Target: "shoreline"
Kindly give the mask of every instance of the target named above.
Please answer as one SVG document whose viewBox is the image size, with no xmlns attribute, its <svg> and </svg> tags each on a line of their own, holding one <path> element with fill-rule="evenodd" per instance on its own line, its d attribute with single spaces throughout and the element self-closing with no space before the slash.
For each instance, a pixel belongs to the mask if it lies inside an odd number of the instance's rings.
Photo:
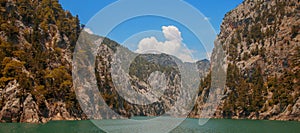
<svg viewBox="0 0 300 133">
<path fill-rule="evenodd" d="M 93 121 L 110 120 L 127 120 L 131 118 L 126 118 L 124 119 L 80 119 L 82 120 L 76 119 L 72 120 L 68 119 L 56 120 L 50 120 L 46 122 L 42 123 L 42 122 L 37 123 L 21 122 L 0 122 L 0 124 L 18 124 L 16 123 L 25 124 L 45 124 L 53 122 L 67 122 L 84 121 Z M 198 118 L 189 117 L 185 118 L 182 119 L 186 119 L 184 121 L 187 119 L 194 119 L 192 120 L 201 119 L 218 120 L 233 120 L 237 121 L 241 120 L 254 121 L 261 121 L 278 122 L 300 122 L 300 120 L 279 120 L 263 119 L 255 119 L 239 118 L 241 119 L 233 118 Z M 155 116 L 136 116 L 136 118 L 142 118 L 151 119 L 151 117 L 155 118 Z M 175 119 L 177 118 L 181 118 L 179 117 L 170 117 Z M 139 119 L 134 119 L 137 120 Z M 166 117 L 168 117 L 167 115 Z"/>
</svg>

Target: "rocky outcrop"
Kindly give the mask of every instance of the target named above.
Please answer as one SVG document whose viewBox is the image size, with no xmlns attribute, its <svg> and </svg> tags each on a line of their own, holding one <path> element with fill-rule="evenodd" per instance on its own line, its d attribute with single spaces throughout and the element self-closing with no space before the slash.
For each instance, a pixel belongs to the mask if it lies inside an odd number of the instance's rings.
<svg viewBox="0 0 300 133">
<path fill-rule="evenodd" d="M 5 101 L 3 106 L 0 111 L 0 118 L 1 122 L 16 122 L 37 123 L 44 123 L 49 121 L 50 120 L 79 120 L 83 118 L 77 118 L 71 115 L 67 109 L 66 104 L 62 102 L 56 102 L 53 104 L 46 103 L 42 110 L 47 110 L 46 114 L 42 113 L 40 108 L 29 92 L 23 100 L 21 96 L 22 90 L 16 80 L 15 80 L 11 82 L 1 91 L 2 98 L 7 98 L 5 99 L 6 100 L 2 99 L 1 100 Z"/>
<path fill-rule="evenodd" d="M 6 101 L 0 112 L 0 120 L 3 122 L 21 122 L 36 123 L 40 122 L 39 110 L 37 105 L 33 99 L 32 98 L 31 94 L 28 94 L 28 95 L 24 101 L 20 96 L 22 90 L 16 80 L 14 80 L 8 84 L 6 88 L 2 91 L 1 95 L 6 98 L 5 101 Z"/>
<path fill-rule="evenodd" d="M 300 121 L 300 116 L 299 118 L 300 112 L 300 99 L 298 99 L 293 106 L 292 104 L 291 104 L 287 106 L 285 110 L 282 112 L 281 113 L 279 107 L 275 105 L 272 110 L 268 112 L 265 115 L 264 113 L 260 115 L 259 119 L 264 119 L 269 116 L 270 118 L 268 119 L 273 120 L 296 120 Z"/>
<path fill-rule="evenodd" d="M 31 94 L 29 94 L 24 101 L 22 107 L 23 105 L 23 109 L 21 115 L 22 113 L 20 120 L 22 122 L 32 123 L 36 123 L 40 122 L 40 118 L 39 115 L 40 114 L 38 106 L 34 100 L 33 99 Z"/>
<path fill-rule="evenodd" d="M 2 108 L 0 113 L 0 117 L 2 122 L 18 122 L 20 119 L 19 115 L 21 111 L 21 99 L 18 97 L 17 96 L 20 92 L 19 88 L 18 90 L 19 84 L 15 81 L 13 81 L 9 83 L 5 89 L 3 89 L 1 94 L 2 96 L 2 101 L 4 100 L 3 98 L 5 98 L 7 102 L 6 101 Z"/>
<path fill-rule="evenodd" d="M 49 111 L 49 118 L 47 119 L 54 120 L 79 120 L 82 118 L 75 118 L 75 117 L 70 115 L 69 111 L 68 111 L 65 103 L 63 102 L 57 102 L 52 105 L 46 104 L 47 107 Z"/>
</svg>

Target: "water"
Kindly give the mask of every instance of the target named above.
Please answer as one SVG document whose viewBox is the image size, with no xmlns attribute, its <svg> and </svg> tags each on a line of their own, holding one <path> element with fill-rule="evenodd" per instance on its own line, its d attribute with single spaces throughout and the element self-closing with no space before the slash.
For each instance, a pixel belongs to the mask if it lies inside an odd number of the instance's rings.
<svg viewBox="0 0 300 133">
<path fill-rule="evenodd" d="M 200 133 L 300 133 L 300 122 L 284 121 L 276 121 L 254 120 L 240 120 L 218 119 L 213 119 L 209 120 L 206 124 L 202 126 L 198 125 L 198 119 L 187 119 L 180 125 L 171 132 L 176 133 L 183 133 L 181 132 L 187 133 L 191 132 Z M 90 121 L 53 121 L 46 124 L 39 124 L 17 123 L 0 123 L 0 132 L 3 133 L 102 133 L 103 131 L 99 129 Z M 121 125 L 126 126 L 121 124 L 125 122 L 125 120 L 102 120 L 97 122 L 113 128 Z M 132 129 L 127 129 L 125 130 L 121 130 L 116 132 L 136 132 Z"/>
</svg>

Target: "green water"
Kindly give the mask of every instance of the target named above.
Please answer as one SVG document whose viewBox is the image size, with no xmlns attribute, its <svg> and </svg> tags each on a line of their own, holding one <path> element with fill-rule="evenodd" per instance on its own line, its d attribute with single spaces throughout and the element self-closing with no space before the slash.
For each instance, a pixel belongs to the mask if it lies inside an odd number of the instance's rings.
<svg viewBox="0 0 300 133">
<path fill-rule="evenodd" d="M 182 132 L 187 133 L 191 132 L 200 133 L 300 133 L 300 122 L 282 121 L 275 121 L 253 120 L 237 120 L 219 119 L 221 120 L 213 119 L 209 120 L 206 124 L 202 126 L 198 125 L 198 119 L 187 119 L 181 124 L 176 128 L 171 131 L 175 133 L 180 133 Z M 103 131 L 98 128 L 90 121 L 53 121 L 46 124 L 36 124 L 14 123 L 4 123 L 0 124 L 0 132 L 3 133 L 102 133 Z M 97 122 L 107 126 L 115 127 L 125 122 L 125 120 L 102 120 Z M 119 132 L 137 132 L 133 129 L 125 129 L 127 130 L 116 131 Z"/>
</svg>

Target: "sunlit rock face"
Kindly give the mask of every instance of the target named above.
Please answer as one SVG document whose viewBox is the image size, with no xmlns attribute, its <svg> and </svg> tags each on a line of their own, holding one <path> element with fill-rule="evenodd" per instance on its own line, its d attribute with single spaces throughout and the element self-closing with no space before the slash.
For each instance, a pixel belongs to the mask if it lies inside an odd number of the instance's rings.
<svg viewBox="0 0 300 133">
<path fill-rule="evenodd" d="M 300 120 L 299 111 L 296 111 L 294 107 L 298 105 L 300 96 L 299 86 L 299 50 L 300 45 L 299 26 L 300 22 L 299 9 L 300 4 L 298 0 L 289 0 L 291 1 L 278 0 L 274 1 L 270 0 L 246 0 L 234 9 L 226 14 L 221 27 L 221 31 L 216 41 L 215 50 L 222 48 L 226 55 L 224 67 L 227 71 L 227 76 L 225 94 L 223 103 L 215 114 L 216 118 L 234 118 L 238 119 L 242 118 L 257 119 L 286 120 Z"/>
</svg>

